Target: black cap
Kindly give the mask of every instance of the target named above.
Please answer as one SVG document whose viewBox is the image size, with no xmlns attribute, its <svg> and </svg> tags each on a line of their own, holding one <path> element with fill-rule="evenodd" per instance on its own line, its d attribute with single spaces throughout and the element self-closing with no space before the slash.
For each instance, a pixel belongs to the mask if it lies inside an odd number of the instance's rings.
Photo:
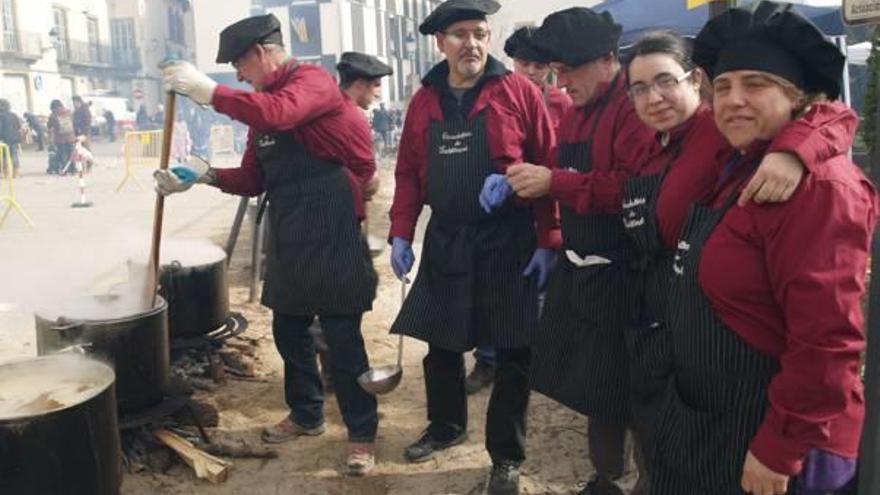
<svg viewBox="0 0 880 495">
<path fill-rule="evenodd" d="M 609 12 L 598 13 L 586 7 L 574 7 L 553 13 L 546 17 L 541 26 L 533 35 L 531 39 L 532 44 L 547 53 L 552 61 L 559 62 L 571 67 L 577 67 L 590 62 L 617 50 L 622 28 Z"/>
<path fill-rule="evenodd" d="M 722 73 L 735 70 L 753 70 L 766 72 L 784 78 L 803 90 L 809 92 L 823 92 L 830 98 L 837 98 L 840 93 L 840 84 L 845 58 L 836 45 L 826 39 L 821 31 L 808 19 L 794 10 L 791 4 L 761 1 L 748 8 L 733 8 L 711 19 L 698 34 L 694 42 L 693 61 L 713 78 Z"/>
<path fill-rule="evenodd" d="M 487 15 L 495 14 L 500 8 L 500 4 L 494 0 L 446 0 L 427 16 L 419 27 L 419 31 L 424 35 L 429 35 L 442 31 L 447 27 L 453 23 L 465 20 L 485 20 Z"/>
<path fill-rule="evenodd" d="M 534 62 L 549 62 L 551 58 L 547 52 L 536 47 L 531 41 L 533 35 L 537 28 L 530 26 L 526 26 L 518 29 L 505 41 L 504 50 L 509 57 L 522 60 Z"/>
<path fill-rule="evenodd" d="M 230 25 L 220 33 L 220 42 L 216 63 L 227 63 L 232 62 L 243 55 L 254 45 L 261 42 L 266 43 L 283 44 L 280 21 L 272 14 L 266 14 L 247 18 Z"/>
<path fill-rule="evenodd" d="M 375 57 L 359 52 L 346 52 L 341 55 L 340 62 L 335 66 L 343 80 L 366 79 L 375 79 L 393 74 L 392 68 Z"/>
</svg>

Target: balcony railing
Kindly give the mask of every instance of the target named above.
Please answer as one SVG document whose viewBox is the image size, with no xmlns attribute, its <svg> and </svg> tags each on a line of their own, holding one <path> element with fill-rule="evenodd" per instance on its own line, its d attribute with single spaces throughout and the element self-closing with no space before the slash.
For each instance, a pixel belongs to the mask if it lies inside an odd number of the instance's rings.
<svg viewBox="0 0 880 495">
<path fill-rule="evenodd" d="M 58 60 L 70 64 L 96 66 L 109 66 L 112 62 L 111 50 L 110 46 L 75 40 L 67 40 L 65 41 L 60 41 L 57 45 Z"/>
<path fill-rule="evenodd" d="M 113 66 L 120 69 L 135 70 L 139 69 L 141 66 L 140 54 L 136 48 L 121 48 L 115 47 L 111 50 Z"/>
<path fill-rule="evenodd" d="M 0 53 L 34 60 L 41 58 L 42 54 L 41 43 L 41 36 L 39 33 L 23 31 L 2 31 L 2 36 L 0 36 Z"/>
</svg>

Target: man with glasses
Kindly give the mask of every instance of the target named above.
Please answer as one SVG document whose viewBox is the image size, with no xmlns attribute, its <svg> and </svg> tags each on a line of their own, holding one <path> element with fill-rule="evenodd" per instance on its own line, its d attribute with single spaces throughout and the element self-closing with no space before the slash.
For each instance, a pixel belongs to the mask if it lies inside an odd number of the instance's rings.
<svg viewBox="0 0 880 495">
<path fill-rule="evenodd" d="M 423 78 L 423 86 L 413 98 L 405 122 L 396 169 L 396 187 L 391 213 L 392 266 L 397 277 L 405 278 L 416 259 L 411 246 L 419 214 L 426 203 L 431 207 L 420 267 L 412 289 L 391 330 L 428 342 L 430 350 L 423 361 L 429 426 L 403 454 L 411 462 L 428 461 L 439 451 L 465 442 L 467 434 L 467 402 L 463 353 L 479 345 L 495 345 L 497 356 L 496 379 L 486 418 L 486 446 L 493 463 L 488 489 L 491 494 L 518 493 L 520 464 L 525 460 L 526 414 L 529 394 L 527 373 L 530 357 L 529 340 L 537 325 L 539 290 L 553 262 L 558 241 L 554 203 L 548 199 L 532 202 L 516 201 L 503 173 L 510 165 L 523 162 L 545 163 L 555 138 L 539 89 L 525 78 L 510 71 L 488 54 L 491 36 L 486 17 L 500 8 L 494 0 L 446 0 L 418 28 L 423 35 L 435 35 L 438 48 L 446 57 Z"/>
<path fill-rule="evenodd" d="M 332 360 L 332 372 L 337 400 L 348 431 L 349 449 L 347 468 L 351 475 L 364 475 L 374 467 L 374 443 L 378 422 L 376 399 L 358 386 L 357 377 L 369 368 L 360 326 L 363 312 L 370 310 L 378 281 L 358 222 L 364 211 L 360 182 L 350 170 L 374 163 L 371 137 L 362 112 L 346 101 L 331 75 L 317 65 L 302 65 L 284 53 L 279 21 L 272 14 L 247 18 L 222 30 L 217 63 L 233 63 L 239 80 L 253 85 L 255 93 L 218 84 L 184 61 L 164 67 L 165 87 L 251 126 L 247 145 L 240 168 L 224 169 L 184 166 L 154 173 L 159 193 L 168 194 L 188 190 L 195 182 L 209 184 L 231 194 L 252 196 L 267 192 L 270 235 L 262 303 L 273 310 L 273 334 L 284 363 L 284 395 L 291 414 L 263 431 L 263 441 L 276 444 L 302 436 L 315 436 L 324 433 L 323 390 L 316 361 L 314 340 L 308 329 L 315 315 L 319 316 Z"/>
<path fill-rule="evenodd" d="M 531 43 L 551 60 L 551 66 L 576 106 L 561 123 L 553 169 L 525 164 L 508 168 L 508 178 L 517 195 L 523 198 L 552 197 L 560 202 L 564 257 L 557 265 L 548 284 L 539 336 L 533 344 L 532 388 L 589 417 L 589 454 L 596 473 L 582 493 L 592 495 L 623 494 L 617 483 L 624 477 L 628 460 L 625 437 L 631 421 L 627 354 L 624 335 L 633 298 L 628 285 L 632 253 L 621 217 L 620 189 L 625 179 L 637 173 L 632 167 L 653 133 L 640 121 L 630 100 L 618 56 L 618 40 L 622 30 L 609 13 L 597 13 L 588 8 L 577 7 L 550 14 L 531 39 Z"/>
</svg>

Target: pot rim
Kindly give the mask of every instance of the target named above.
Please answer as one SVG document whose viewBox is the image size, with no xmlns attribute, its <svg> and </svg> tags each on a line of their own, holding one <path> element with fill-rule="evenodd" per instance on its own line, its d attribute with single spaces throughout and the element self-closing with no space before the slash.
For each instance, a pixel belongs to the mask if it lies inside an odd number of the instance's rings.
<svg viewBox="0 0 880 495">
<path fill-rule="evenodd" d="M 168 303 L 162 296 L 157 294 L 156 296 L 158 303 L 153 308 L 137 313 L 122 317 L 101 319 L 69 319 L 68 321 L 75 324 L 85 324 L 83 325 L 96 324 L 108 325 L 110 324 L 127 322 L 156 315 L 163 312 L 167 312 Z M 39 313 L 35 313 L 35 316 L 39 321 L 48 323 L 50 327 L 55 326 L 57 319 L 51 319 L 44 316 Z M 64 315 L 59 316 L 64 318 Z"/>
<path fill-rule="evenodd" d="M 39 356 L 14 358 L 0 362 L 0 370 L 8 366 L 25 365 L 34 365 L 41 361 L 60 361 L 64 360 L 79 361 L 81 365 L 90 367 L 95 374 L 101 373 L 101 377 L 105 382 L 99 386 L 95 386 L 91 392 L 79 401 L 59 407 L 36 413 L 24 413 L 13 415 L 0 416 L 0 424 L 25 421 L 46 416 L 68 410 L 87 403 L 105 392 L 116 383 L 116 375 L 114 369 L 103 361 L 89 357 L 55 354 Z"/>
</svg>

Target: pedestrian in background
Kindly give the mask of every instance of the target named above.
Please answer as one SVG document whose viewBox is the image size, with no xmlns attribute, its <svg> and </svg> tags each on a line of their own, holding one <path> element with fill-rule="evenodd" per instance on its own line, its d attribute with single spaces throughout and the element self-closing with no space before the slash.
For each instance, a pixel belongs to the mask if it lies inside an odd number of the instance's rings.
<svg viewBox="0 0 880 495">
<path fill-rule="evenodd" d="M 37 146 L 37 151 L 43 151 L 45 147 L 45 138 L 46 128 L 37 116 L 29 112 L 24 112 L 24 118 L 34 135 L 35 142 Z"/>
<path fill-rule="evenodd" d="M 8 156 L 12 160 L 12 165 L 13 175 L 17 177 L 20 164 L 19 155 L 19 151 L 21 139 L 21 124 L 20 120 L 11 110 L 9 101 L 5 99 L 0 99 L 0 141 L 8 146 L 10 154 Z M 0 173 L 5 174 L 8 169 L 5 167 Z M 8 157 L 3 155 L 2 160 L 4 160 Z"/>
<path fill-rule="evenodd" d="M 83 145 L 88 149 L 90 145 L 90 141 L 92 121 L 92 115 L 88 104 L 86 104 L 80 96 L 73 96 L 73 102 L 74 106 L 73 119 L 74 132 L 76 136 L 84 136 Z"/>
<path fill-rule="evenodd" d="M 49 136 L 50 156 L 48 174 L 61 174 L 70 158 L 76 138 L 72 114 L 63 104 L 60 100 L 55 99 L 50 104 L 50 109 L 51 113 L 47 124 Z"/>
</svg>

